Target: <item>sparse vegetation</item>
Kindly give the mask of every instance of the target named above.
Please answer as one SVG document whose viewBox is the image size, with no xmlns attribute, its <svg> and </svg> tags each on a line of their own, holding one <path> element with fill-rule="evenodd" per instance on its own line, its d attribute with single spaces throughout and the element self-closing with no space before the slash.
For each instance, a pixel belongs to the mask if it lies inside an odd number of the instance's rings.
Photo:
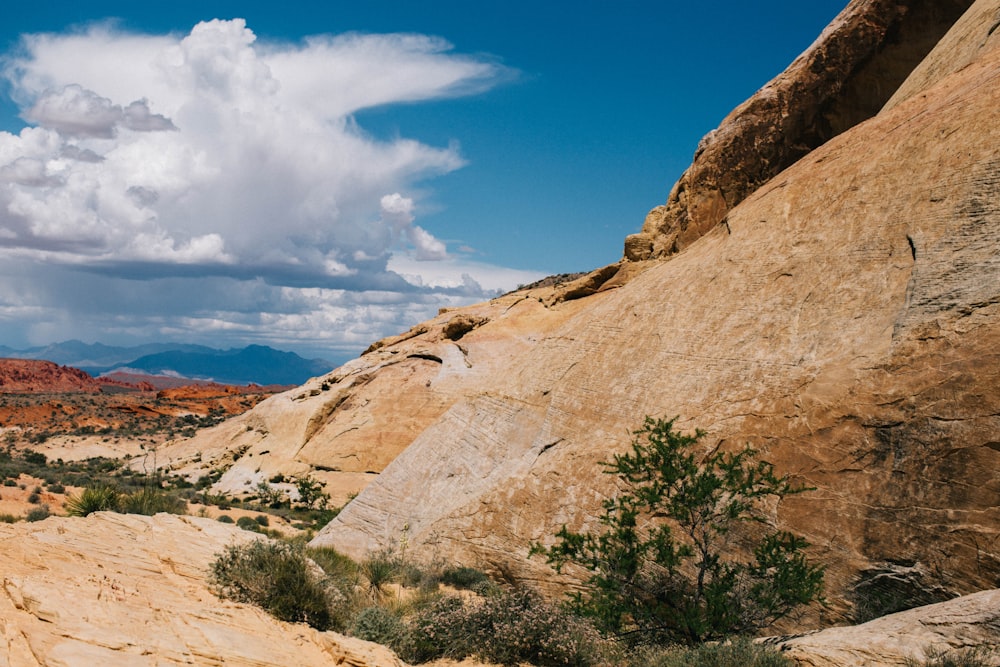
<svg viewBox="0 0 1000 667">
<path fill-rule="evenodd" d="M 489 577 L 485 573 L 478 569 L 466 566 L 446 567 L 441 574 L 441 581 L 455 588 L 460 589 L 472 590 L 478 585 L 489 581 Z"/>
<path fill-rule="evenodd" d="M 926 656 L 925 660 L 907 659 L 905 667 L 991 667 L 995 664 L 994 659 L 997 655 L 997 650 L 993 647 L 980 646 L 965 649 L 931 648 L 925 651 Z"/>
<path fill-rule="evenodd" d="M 319 577 L 313 572 L 302 548 L 286 543 L 262 539 L 256 539 L 244 544 L 231 546 L 212 563 L 211 576 L 219 594 L 223 597 L 260 606 L 280 620 L 305 623 L 320 630 L 330 629 L 332 616 L 327 591 Z"/>
<path fill-rule="evenodd" d="M 629 667 L 793 667 L 794 662 L 772 647 L 754 643 L 746 638 L 736 638 L 727 642 L 703 644 L 695 647 L 673 647 L 667 648 L 645 647 L 635 652 L 629 662 Z"/>
<path fill-rule="evenodd" d="M 704 434 L 683 435 L 673 430 L 674 420 L 647 418 L 642 428 L 635 432 L 631 452 L 615 455 L 605 471 L 618 477 L 625 490 L 604 503 L 603 530 L 597 533 L 576 533 L 563 526 L 552 548 L 535 547 L 535 552 L 545 554 L 557 571 L 570 564 L 589 574 L 583 592 L 572 596 L 571 607 L 595 621 L 603 631 L 634 643 L 695 645 L 765 628 L 821 595 L 824 569 L 808 563 L 803 552 L 807 541 L 791 533 L 766 529 L 759 503 L 768 498 L 779 498 L 807 490 L 776 475 L 770 463 L 756 460 L 756 452 L 748 447 L 734 453 L 716 452 L 701 456 L 692 448 Z M 734 527 L 751 523 L 765 530 L 753 540 L 751 560 L 737 560 L 729 546 Z"/>
<path fill-rule="evenodd" d="M 43 504 L 29 510 L 24 519 L 29 522 L 34 522 L 43 520 L 47 518 L 51 515 L 49 505 Z"/>
<path fill-rule="evenodd" d="M 68 516 L 84 517 L 94 512 L 103 511 L 151 515 L 161 512 L 180 514 L 186 513 L 187 503 L 172 492 L 156 486 L 141 487 L 131 492 L 124 493 L 114 484 L 104 483 L 86 487 L 79 495 L 68 498 L 65 505 Z"/>
</svg>

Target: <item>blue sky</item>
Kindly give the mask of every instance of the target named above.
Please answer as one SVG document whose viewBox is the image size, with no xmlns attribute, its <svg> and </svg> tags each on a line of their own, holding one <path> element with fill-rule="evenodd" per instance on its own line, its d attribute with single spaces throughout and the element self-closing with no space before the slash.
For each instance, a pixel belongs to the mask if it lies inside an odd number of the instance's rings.
<svg viewBox="0 0 1000 667">
<path fill-rule="evenodd" d="M 4 10 L 0 99 L 0 344 L 18 348 L 75 338 L 120 345 L 167 339 L 229 348 L 256 342 L 342 362 L 382 336 L 398 332 L 448 306 L 470 303 L 547 274 L 588 270 L 620 259 L 623 237 L 639 229 L 647 210 L 663 202 L 705 132 L 804 51 L 845 4 L 842 0 L 682 3 L 650 2 L 369 2 L 20 3 Z"/>
</svg>

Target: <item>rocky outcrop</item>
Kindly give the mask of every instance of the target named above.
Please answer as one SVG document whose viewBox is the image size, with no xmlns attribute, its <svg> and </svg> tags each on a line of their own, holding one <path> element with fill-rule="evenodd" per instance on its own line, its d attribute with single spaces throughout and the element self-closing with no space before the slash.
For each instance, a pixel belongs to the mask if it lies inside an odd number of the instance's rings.
<svg viewBox="0 0 1000 667">
<path fill-rule="evenodd" d="M 850 113 L 851 102 L 883 66 L 897 84 L 903 68 L 891 55 L 930 50 L 953 3 L 853 2 L 813 48 L 739 113 L 782 99 L 773 112 L 792 120 L 773 132 L 759 124 L 762 140 L 780 144 L 810 123 L 845 117 L 837 132 L 793 155 L 768 160 L 769 170 L 739 182 L 765 184 L 722 207 L 724 222 L 683 243 L 669 261 L 629 262 L 564 283 L 529 289 L 439 316 L 371 347 L 360 359 L 185 442 L 159 450 L 159 460 L 190 476 L 225 470 L 215 490 L 241 491 L 275 474 L 312 476 L 343 491 L 364 489 L 315 540 L 357 555 L 406 540 L 411 553 L 487 567 L 524 580 L 552 581 L 552 571 L 526 555 L 531 542 L 547 540 L 565 523 L 577 529 L 596 525 L 602 499 L 615 490 L 598 463 L 622 448 L 645 415 L 679 415 L 682 428 L 707 430 L 706 448 L 753 445 L 783 473 L 817 489 L 774 506 L 770 521 L 806 535 L 827 571 L 829 605 L 813 622 L 849 621 L 860 574 L 898 565 L 920 575 L 911 582 L 918 593 L 943 597 L 994 587 L 1000 574 L 1000 319 L 1000 85 L 1000 49 L 992 27 L 1000 0 L 979 0 L 901 86 L 884 83 L 879 100 L 900 96 L 868 120 Z M 870 28 L 879 46 L 844 70 L 869 75 L 837 84 L 832 98 L 801 90 L 807 112 L 791 106 L 805 72 L 839 68 L 834 36 Z M 711 172 L 690 185 L 714 189 Z M 445 331 L 451 322 L 463 322 L 458 340 Z M 723 131 L 705 145 L 722 145 Z"/>
<path fill-rule="evenodd" d="M 616 289 L 557 303 L 531 292 L 480 306 L 469 312 L 491 321 L 461 338 L 462 353 L 435 333 L 439 321 L 351 367 L 351 372 L 398 393 L 388 371 L 392 356 L 424 367 L 423 404 L 435 401 L 439 416 L 415 418 L 413 441 L 315 540 L 359 554 L 395 543 L 405 535 L 411 550 L 491 566 L 523 579 L 549 580 L 551 572 L 526 556 L 530 542 L 549 540 L 563 522 L 577 528 L 594 525 L 601 499 L 613 489 L 597 464 L 623 445 L 645 415 L 680 415 L 682 427 L 708 430 L 707 448 L 752 444 L 779 468 L 817 491 L 788 499 L 775 509 L 772 521 L 804 534 L 827 569 L 830 605 L 821 621 L 847 620 L 853 613 L 849 596 L 859 573 L 889 562 L 905 562 L 932 574 L 944 595 L 967 593 L 994 586 L 1000 573 L 1000 381 L 1000 234 L 1000 51 L 992 40 L 961 67 L 948 64 L 950 50 L 930 54 L 941 72 L 916 93 L 818 147 L 728 212 L 726 221 L 666 262 L 653 263 Z M 336 408 L 340 424 L 357 418 L 357 434 L 377 435 L 361 419 L 379 414 L 363 405 Z M 980 0 L 972 10 L 983 17 L 1000 8 L 996 0 Z M 393 405 L 391 419 L 412 419 L 416 414 Z M 990 30 L 978 22 L 959 29 Z"/>
<path fill-rule="evenodd" d="M 625 239 L 625 258 L 633 261 L 666 256 L 682 250 L 724 220 L 728 212 L 767 181 L 823 143 L 875 115 L 904 80 L 972 2 L 968 0 L 853 0 L 811 47 L 786 70 L 732 112 L 698 146 L 693 162 L 673 187 L 665 205 L 654 208 L 646 218 L 642 231 Z"/>
<path fill-rule="evenodd" d="M 43 393 L 66 392 L 84 392 L 95 393 L 100 391 L 101 383 L 84 371 L 71 367 L 61 366 L 49 361 L 16 359 L 0 359 L 0 393 Z"/>
<path fill-rule="evenodd" d="M 228 545 L 254 539 L 251 534 L 212 520 L 161 514 L 153 517 L 99 513 L 82 519 L 54 517 L 38 523 L 0 524 L 0 562 L 4 562 L 0 595 L 0 664 L 22 667 L 197 665 L 262 667 L 267 665 L 397 667 L 403 665 L 388 649 L 330 632 L 321 633 L 305 625 L 283 623 L 252 606 L 219 600 L 211 591 L 206 580 L 211 560 Z"/>
<path fill-rule="evenodd" d="M 973 650 L 979 647 L 1000 647 L 1000 590 L 993 589 L 937 604 L 922 607 L 880 618 L 858 626 L 837 627 L 778 643 L 784 655 L 794 660 L 797 667 L 901 667 L 927 659 L 929 655 Z M 1000 665 L 1000 653 L 996 652 L 985 658 L 992 665 Z"/>
</svg>

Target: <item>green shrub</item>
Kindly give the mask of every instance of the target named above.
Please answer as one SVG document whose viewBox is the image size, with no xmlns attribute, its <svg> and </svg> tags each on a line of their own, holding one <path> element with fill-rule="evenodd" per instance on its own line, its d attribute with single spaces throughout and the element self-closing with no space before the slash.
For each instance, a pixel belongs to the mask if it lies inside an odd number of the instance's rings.
<svg viewBox="0 0 1000 667">
<path fill-rule="evenodd" d="M 47 486 L 47 490 L 51 493 L 56 494 L 65 494 L 65 488 L 62 484 L 58 483 L 52 483 Z"/>
<path fill-rule="evenodd" d="M 260 526 L 265 527 L 269 526 L 269 518 L 266 514 L 261 514 L 254 517 L 254 521 Z"/>
<path fill-rule="evenodd" d="M 441 577 L 442 582 L 455 588 L 460 589 L 471 590 L 481 583 L 490 581 L 488 576 L 483 572 L 475 568 L 463 566 L 457 567 L 450 567 L 443 570 Z"/>
<path fill-rule="evenodd" d="M 261 528 L 259 524 L 250 516 L 241 516 L 236 520 L 236 525 L 242 529 L 254 532 L 260 532 Z"/>
<path fill-rule="evenodd" d="M 228 515 L 223 514 L 219 516 L 217 520 L 222 523 L 233 524 L 234 520 Z"/>
<path fill-rule="evenodd" d="M 9 487 L 16 487 L 18 484 L 16 480 L 17 479 L 8 478 L 3 480 L 3 485 Z"/>
<path fill-rule="evenodd" d="M 0 513 L 0 523 L 15 523 L 21 519 L 13 514 L 8 513 Z"/>
<path fill-rule="evenodd" d="M 673 420 L 647 418 L 642 428 L 634 433 L 631 453 L 615 454 L 605 471 L 618 477 L 625 490 L 604 502 L 603 529 L 600 533 L 574 533 L 565 526 L 557 534 L 558 542 L 549 549 L 536 545 L 532 552 L 545 554 L 557 571 L 569 563 L 591 572 L 582 593 L 574 595 L 571 603 L 578 612 L 594 619 L 602 630 L 638 642 L 696 644 L 763 629 L 821 595 L 823 583 L 823 567 L 808 564 L 803 551 L 809 544 L 799 536 L 783 531 L 769 531 L 756 541 L 751 558 L 739 559 L 739 551 L 727 548 L 730 531 L 747 522 L 766 523 L 760 509 L 762 501 L 808 490 L 775 475 L 772 464 L 755 460 L 756 452 L 748 447 L 732 453 L 717 451 L 706 455 L 693 447 L 704 434 L 683 435 L 673 431 Z"/>
<path fill-rule="evenodd" d="M 696 647 L 686 648 L 647 648 L 637 651 L 629 661 L 630 667 L 793 667 L 795 663 L 774 648 L 754 643 L 747 638 L 738 638 L 724 643 L 704 644 Z"/>
<path fill-rule="evenodd" d="M 140 514 L 150 516 L 162 512 L 177 514 L 187 514 L 187 503 L 175 494 L 154 486 L 147 486 L 125 495 L 121 496 L 119 500 L 119 511 L 125 513 Z"/>
<path fill-rule="evenodd" d="M 985 646 L 976 647 L 956 650 L 931 648 L 926 651 L 926 658 L 922 661 L 910 658 L 906 660 L 906 667 L 990 667 L 995 664 L 994 659 L 997 655 L 996 649 Z"/>
<path fill-rule="evenodd" d="M 255 604 L 281 620 L 292 622 L 304 622 L 319 630 L 331 628 L 331 608 L 326 589 L 311 568 L 302 548 L 264 539 L 256 539 L 245 544 L 229 546 L 211 565 L 211 578 L 220 597 Z"/>
<path fill-rule="evenodd" d="M 404 655 L 411 651 L 410 646 L 410 634 L 408 628 L 402 619 L 387 608 L 380 606 L 370 606 L 360 611 L 353 620 L 348 631 L 350 635 L 367 641 L 371 641 L 389 647 L 400 655 Z"/>
<path fill-rule="evenodd" d="M 41 521 L 47 518 L 51 515 L 49 505 L 44 504 L 31 509 L 25 516 L 26 521 L 31 522 Z"/>
<path fill-rule="evenodd" d="M 73 496 L 67 499 L 65 506 L 69 516 L 85 517 L 94 512 L 103 511 L 119 511 L 121 494 L 117 487 L 110 485 L 98 485 L 96 486 L 89 486 L 82 491 L 79 496 Z"/>
<path fill-rule="evenodd" d="M 523 591 L 506 591 L 491 597 L 472 602 L 464 602 L 458 597 L 446 597 L 417 614 L 412 629 L 410 652 L 405 658 L 416 662 L 442 658 L 462 659 L 472 655 L 484 661 L 505 665 L 516 665 L 526 662 L 539 667 L 574 665 L 584 667 L 603 663 L 610 647 L 588 622 L 546 602 L 536 595 Z"/>
<path fill-rule="evenodd" d="M 31 504 L 38 504 L 41 500 L 40 494 L 36 492 L 32 492 L 27 498 L 27 502 Z"/>
</svg>

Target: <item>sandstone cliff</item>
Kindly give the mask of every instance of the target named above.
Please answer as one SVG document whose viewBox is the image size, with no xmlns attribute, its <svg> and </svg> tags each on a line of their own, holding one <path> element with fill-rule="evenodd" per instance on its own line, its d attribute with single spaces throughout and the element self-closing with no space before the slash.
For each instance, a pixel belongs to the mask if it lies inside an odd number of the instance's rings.
<svg viewBox="0 0 1000 667">
<path fill-rule="evenodd" d="M 632 261 L 670 255 L 691 244 L 723 220 L 728 212 L 764 183 L 821 144 L 875 115 L 961 14 L 972 4 L 971 0 L 854 0 L 789 68 L 729 114 L 719 127 L 701 141 L 692 163 L 672 189 L 666 204 L 650 211 L 641 232 L 625 239 L 625 256 Z"/>
<path fill-rule="evenodd" d="M 978 0 L 942 40 L 941 33 L 969 2 L 884 2 L 854 1 L 808 52 L 709 135 L 675 194 L 677 215 L 643 229 L 649 252 L 630 240 L 632 258 L 672 256 L 610 268 L 571 286 L 528 290 L 434 318 L 403 335 L 381 342 L 363 357 L 160 455 L 192 476 L 224 466 L 220 489 L 241 490 L 275 472 L 312 476 L 362 492 L 315 540 L 357 554 L 406 540 L 414 552 L 493 567 L 526 579 L 550 579 L 548 569 L 526 557 L 529 542 L 549 539 L 561 524 L 592 525 L 601 499 L 613 490 L 597 464 L 623 445 L 645 415 L 680 415 L 682 427 L 708 430 L 707 447 L 753 444 L 781 470 L 818 489 L 774 507 L 773 521 L 805 534 L 828 569 L 829 623 L 850 617 L 854 591 L 870 573 L 903 568 L 914 595 L 947 596 L 993 587 L 1000 576 L 1000 362 L 1000 234 L 1000 31 L 996 31 L 1000 0 Z"/>
</svg>

